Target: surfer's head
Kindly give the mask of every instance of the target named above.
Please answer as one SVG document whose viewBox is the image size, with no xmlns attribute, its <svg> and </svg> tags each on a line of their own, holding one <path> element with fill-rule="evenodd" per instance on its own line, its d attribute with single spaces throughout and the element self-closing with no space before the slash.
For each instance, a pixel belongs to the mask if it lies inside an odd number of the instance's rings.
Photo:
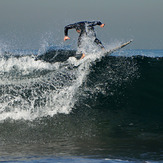
<svg viewBox="0 0 163 163">
<path fill-rule="evenodd" d="M 78 25 L 76 28 L 77 33 L 80 33 L 81 31 L 80 27 Z"/>
</svg>

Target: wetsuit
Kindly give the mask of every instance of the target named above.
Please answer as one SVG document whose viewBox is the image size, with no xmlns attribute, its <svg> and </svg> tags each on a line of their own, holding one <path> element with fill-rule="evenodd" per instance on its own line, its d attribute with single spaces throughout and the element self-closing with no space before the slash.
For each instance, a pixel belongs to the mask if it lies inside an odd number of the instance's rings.
<svg viewBox="0 0 163 163">
<path fill-rule="evenodd" d="M 94 26 L 98 25 L 102 25 L 103 24 L 99 21 L 87 22 L 89 21 L 82 21 L 84 22 L 79 22 L 65 26 L 64 31 L 65 36 L 68 36 L 68 30 L 71 29 L 77 29 L 75 30 L 80 31 L 79 37 L 78 40 L 78 46 L 79 48 L 81 46 L 82 38 L 84 35 L 90 36 L 89 35 L 91 32 L 91 38 L 93 35 L 94 42 L 102 48 L 104 48 L 104 47 L 101 42 L 101 41 L 96 38 L 96 34 L 94 30 Z"/>
</svg>

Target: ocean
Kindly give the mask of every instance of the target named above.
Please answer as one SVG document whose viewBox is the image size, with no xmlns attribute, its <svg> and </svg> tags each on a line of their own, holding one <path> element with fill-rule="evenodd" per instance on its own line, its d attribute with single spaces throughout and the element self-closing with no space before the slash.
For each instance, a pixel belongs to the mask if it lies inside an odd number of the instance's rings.
<svg viewBox="0 0 163 163">
<path fill-rule="evenodd" d="M 67 162 L 76 162 L 81 163 L 85 162 L 102 163 L 108 162 L 111 163 L 159 163 L 163 162 L 163 61 L 163 50 L 143 50 L 123 49 L 112 54 L 104 56 L 101 52 L 97 53 L 93 52 L 89 54 L 82 60 L 77 60 L 73 57 L 61 62 L 54 62 L 54 57 L 35 60 L 37 54 L 41 54 L 40 50 L 21 50 L 1 49 L 0 52 L 0 162 L 56 162 L 60 163 Z M 64 53 L 73 53 L 65 48 Z"/>
</svg>

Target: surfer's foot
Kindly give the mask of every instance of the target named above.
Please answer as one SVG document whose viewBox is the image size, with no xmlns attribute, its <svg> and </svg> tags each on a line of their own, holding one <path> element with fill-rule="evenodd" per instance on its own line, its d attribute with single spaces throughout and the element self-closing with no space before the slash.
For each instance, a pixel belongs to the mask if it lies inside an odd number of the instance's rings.
<svg viewBox="0 0 163 163">
<path fill-rule="evenodd" d="M 85 54 L 83 53 L 80 59 L 80 60 L 84 58 L 85 56 Z"/>
<path fill-rule="evenodd" d="M 101 48 L 104 53 L 106 52 L 105 48 L 103 47 Z"/>
</svg>

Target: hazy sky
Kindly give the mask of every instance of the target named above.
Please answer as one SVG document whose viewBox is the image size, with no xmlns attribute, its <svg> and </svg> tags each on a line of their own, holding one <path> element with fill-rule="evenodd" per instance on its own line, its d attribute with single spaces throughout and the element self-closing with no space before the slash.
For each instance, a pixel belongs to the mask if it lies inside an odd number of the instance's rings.
<svg viewBox="0 0 163 163">
<path fill-rule="evenodd" d="M 139 49 L 163 49 L 163 0 L 0 0 L 0 47 L 3 44 L 10 46 L 14 48 L 22 48 L 27 49 L 31 48 L 36 49 L 40 48 L 40 46 L 46 42 L 48 42 L 54 45 L 62 44 L 64 35 L 63 30 L 65 25 L 79 21 L 86 20 L 92 21 L 93 20 L 99 20 L 107 25 L 103 28 L 96 26 L 97 36 L 104 44 L 109 44 L 113 42 L 120 41 L 126 41 L 134 38 L 134 41 L 130 48 Z M 76 45 L 77 34 L 73 29 L 68 33 L 71 39 L 64 44 L 68 45 L 69 44 Z"/>
</svg>

